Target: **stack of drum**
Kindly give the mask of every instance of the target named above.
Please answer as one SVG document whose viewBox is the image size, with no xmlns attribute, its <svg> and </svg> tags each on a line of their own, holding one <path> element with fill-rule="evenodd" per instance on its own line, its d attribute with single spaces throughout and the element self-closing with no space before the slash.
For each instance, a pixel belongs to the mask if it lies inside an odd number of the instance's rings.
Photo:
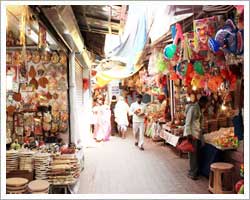
<svg viewBox="0 0 250 200">
<path fill-rule="evenodd" d="M 28 170 L 30 172 L 34 171 L 33 170 L 33 158 L 34 152 L 32 151 L 22 151 L 20 152 L 19 153 L 19 169 L 22 170 Z"/>
<path fill-rule="evenodd" d="M 50 161 L 50 154 L 46 153 L 36 153 L 34 157 L 35 165 L 35 179 L 44 180 L 48 179 L 47 173 L 49 169 Z"/>
<path fill-rule="evenodd" d="M 27 193 L 27 189 L 28 179 L 22 178 L 8 178 L 6 181 L 6 188 L 7 194 L 23 194 Z"/>
<path fill-rule="evenodd" d="M 49 182 L 45 180 L 33 180 L 35 181 L 31 181 L 28 185 L 28 192 L 32 194 L 48 194 L 49 192 Z"/>
<path fill-rule="evenodd" d="M 9 150 L 11 151 L 7 151 L 6 154 L 6 173 L 8 173 L 12 171 L 14 171 L 18 169 L 18 152 L 14 150 Z"/>
</svg>

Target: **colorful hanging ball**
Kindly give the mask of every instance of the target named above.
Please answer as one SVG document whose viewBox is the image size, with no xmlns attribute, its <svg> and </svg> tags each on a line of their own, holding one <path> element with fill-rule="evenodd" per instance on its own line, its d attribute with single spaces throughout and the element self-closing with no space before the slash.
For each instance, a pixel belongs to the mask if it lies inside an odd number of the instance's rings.
<svg viewBox="0 0 250 200">
<path fill-rule="evenodd" d="M 199 74 L 200 75 L 204 75 L 204 72 L 202 64 L 200 61 L 196 61 L 194 64 L 194 68 L 195 72 Z"/>
<path fill-rule="evenodd" d="M 177 47 L 175 44 L 170 44 L 166 46 L 164 50 L 164 56 L 168 59 L 172 59 L 174 57 Z"/>
</svg>

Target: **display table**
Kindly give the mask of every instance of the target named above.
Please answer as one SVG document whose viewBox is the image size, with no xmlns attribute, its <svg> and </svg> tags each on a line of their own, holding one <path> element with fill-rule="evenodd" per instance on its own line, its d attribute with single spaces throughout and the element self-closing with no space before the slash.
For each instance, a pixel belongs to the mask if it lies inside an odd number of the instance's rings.
<svg viewBox="0 0 250 200">
<path fill-rule="evenodd" d="M 160 133 L 160 137 L 166 141 L 166 143 L 168 143 L 175 147 L 176 147 L 178 143 L 180 138 L 182 137 L 180 136 L 173 135 L 170 131 L 166 130 L 166 126 L 163 125 L 161 130 Z"/>
<path fill-rule="evenodd" d="M 211 142 L 205 141 L 206 143 L 211 145 L 218 149 L 223 151 L 226 150 L 235 150 L 238 148 L 236 147 L 222 147 L 215 144 Z"/>
</svg>

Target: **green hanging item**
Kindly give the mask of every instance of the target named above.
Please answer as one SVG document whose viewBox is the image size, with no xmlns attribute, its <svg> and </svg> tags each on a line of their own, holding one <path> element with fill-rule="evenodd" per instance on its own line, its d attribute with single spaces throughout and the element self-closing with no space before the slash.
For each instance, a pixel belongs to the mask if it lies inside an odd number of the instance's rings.
<svg viewBox="0 0 250 200">
<path fill-rule="evenodd" d="M 195 72 L 196 72 L 200 75 L 204 75 L 204 70 L 201 62 L 200 61 L 196 61 L 194 64 L 194 68 Z"/>
<path fill-rule="evenodd" d="M 167 65 L 163 58 L 162 54 L 160 54 L 157 61 L 157 69 L 159 72 L 163 72 L 167 69 Z"/>
</svg>

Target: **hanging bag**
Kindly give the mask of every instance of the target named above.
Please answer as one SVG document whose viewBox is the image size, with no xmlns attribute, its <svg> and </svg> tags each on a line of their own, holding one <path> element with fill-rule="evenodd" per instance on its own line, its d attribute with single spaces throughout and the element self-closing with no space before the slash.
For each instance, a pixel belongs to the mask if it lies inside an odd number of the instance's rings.
<svg viewBox="0 0 250 200">
<path fill-rule="evenodd" d="M 180 144 L 177 145 L 177 149 L 183 152 L 195 152 L 195 149 L 192 143 L 192 140 L 187 139 L 183 139 L 185 140 L 182 140 Z"/>
</svg>

